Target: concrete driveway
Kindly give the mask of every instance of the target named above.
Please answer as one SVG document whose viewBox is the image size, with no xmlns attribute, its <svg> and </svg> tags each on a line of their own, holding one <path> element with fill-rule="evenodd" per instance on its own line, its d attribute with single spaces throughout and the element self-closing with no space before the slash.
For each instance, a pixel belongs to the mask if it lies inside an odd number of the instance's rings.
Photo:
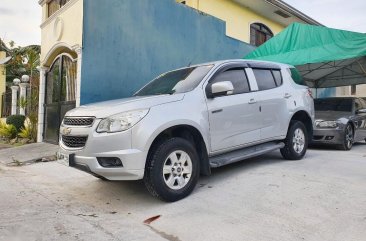
<svg viewBox="0 0 366 241">
<path fill-rule="evenodd" d="M 187 199 L 174 203 L 164 203 L 151 197 L 145 189 L 142 182 L 105 182 L 77 170 L 66 167 L 56 162 L 17 167 L 0 166 L 0 240 L 169 240 L 173 241 L 210 240 L 251 240 L 292 241 L 297 240 L 364 241 L 366 236 L 366 144 L 357 144 L 351 152 L 331 150 L 311 149 L 303 161 L 284 161 L 278 152 L 245 161 L 215 170 L 211 177 L 201 177 L 196 189 Z M 162 215 L 149 225 L 143 224 L 144 220 L 157 215 Z"/>
</svg>

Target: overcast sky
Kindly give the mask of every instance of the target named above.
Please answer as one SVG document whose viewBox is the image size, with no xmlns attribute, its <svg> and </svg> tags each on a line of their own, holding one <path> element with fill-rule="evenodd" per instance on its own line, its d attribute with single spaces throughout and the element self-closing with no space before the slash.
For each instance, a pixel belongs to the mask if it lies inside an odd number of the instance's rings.
<svg viewBox="0 0 366 241">
<path fill-rule="evenodd" d="M 366 0 L 283 0 L 326 26 L 330 27 L 366 33 Z M 5 39 L 5 43 L 14 40 L 17 45 L 24 46 L 31 44 L 41 44 L 40 31 L 39 27 L 41 19 L 41 8 L 38 4 L 38 0 L 0 0 L 0 38 Z"/>
<path fill-rule="evenodd" d="M 366 33 L 366 0 L 283 0 L 289 4 L 328 27 L 343 29 L 351 31 L 355 31 L 359 32 Z"/>
</svg>

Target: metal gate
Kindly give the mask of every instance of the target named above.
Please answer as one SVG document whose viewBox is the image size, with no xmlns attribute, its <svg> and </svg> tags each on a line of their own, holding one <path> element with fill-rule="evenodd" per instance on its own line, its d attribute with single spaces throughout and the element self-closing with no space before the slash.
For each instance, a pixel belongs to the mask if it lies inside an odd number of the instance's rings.
<svg viewBox="0 0 366 241">
<path fill-rule="evenodd" d="M 44 104 L 45 112 L 44 139 L 45 142 L 58 143 L 59 137 L 59 130 L 62 120 L 66 113 L 68 111 L 76 107 L 76 86 L 77 66 L 76 61 L 71 58 L 68 54 L 62 54 L 55 59 L 46 77 L 46 85 L 45 106 Z"/>
<path fill-rule="evenodd" d="M 2 99 L 2 104 L 1 108 L 0 117 L 7 117 L 11 115 L 11 106 L 12 96 L 11 89 L 9 88 L 7 88 L 5 93 L 3 93 L 1 97 Z"/>
</svg>

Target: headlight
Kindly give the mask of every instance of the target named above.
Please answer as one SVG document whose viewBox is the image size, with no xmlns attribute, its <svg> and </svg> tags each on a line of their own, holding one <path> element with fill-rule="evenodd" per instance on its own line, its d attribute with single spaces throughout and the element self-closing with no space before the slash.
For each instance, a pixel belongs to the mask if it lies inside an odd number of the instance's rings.
<svg viewBox="0 0 366 241">
<path fill-rule="evenodd" d="M 138 110 L 126 112 L 111 116 L 104 119 L 100 122 L 97 128 L 97 132 L 100 133 L 106 132 L 110 133 L 119 132 L 126 130 L 132 127 L 136 124 L 148 114 L 149 110 L 150 109 L 145 109 L 141 110 Z"/>
<path fill-rule="evenodd" d="M 316 123 L 316 126 L 320 128 L 334 128 L 338 127 L 338 123 L 335 121 L 320 121 Z"/>
</svg>

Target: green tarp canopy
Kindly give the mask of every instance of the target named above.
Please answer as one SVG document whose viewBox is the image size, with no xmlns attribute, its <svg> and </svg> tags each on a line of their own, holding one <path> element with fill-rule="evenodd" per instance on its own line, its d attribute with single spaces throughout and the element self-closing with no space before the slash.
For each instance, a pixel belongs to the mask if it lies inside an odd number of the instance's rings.
<svg viewBox="0 0 366 241">
<path fill-rule="evenodd" d="M 322 88 L 362 84 L 366 84 L 366 34 L 328 28 L 326 27 L 309 25 L 297 23 L 293 23 L 277 35 L 246 56 L 245 59 L 263 60 L 279 62 L 294 65 L 300 72 L 308 86 L 316 88 Z"/>
</svg>

